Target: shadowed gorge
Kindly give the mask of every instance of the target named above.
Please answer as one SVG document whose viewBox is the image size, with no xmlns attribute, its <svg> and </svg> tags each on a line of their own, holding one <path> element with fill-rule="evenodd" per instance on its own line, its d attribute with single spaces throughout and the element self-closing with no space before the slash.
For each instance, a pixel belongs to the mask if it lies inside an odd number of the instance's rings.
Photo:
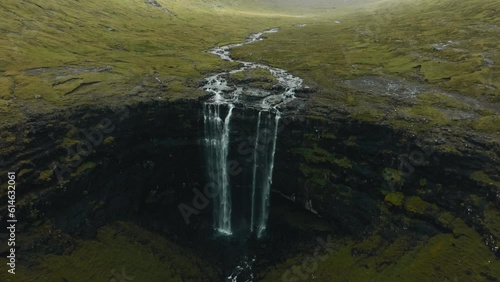
<svg viewBox="0 0 500 282">
<path fill-rule="evenodd" d="M 500 277 L 500 94 L 499 1 L 485 0 L 287 1 L 198 0 L 6 1 L 0 3 L 0 153 L 0 281 L 228 281 L 233 282 L 274 281 L 498 281 Z"/>
</svg>

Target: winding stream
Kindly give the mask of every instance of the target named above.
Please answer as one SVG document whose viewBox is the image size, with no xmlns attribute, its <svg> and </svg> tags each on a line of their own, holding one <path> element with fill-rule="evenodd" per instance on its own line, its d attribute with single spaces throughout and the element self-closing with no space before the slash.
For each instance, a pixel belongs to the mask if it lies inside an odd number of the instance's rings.
<svg viewBox="0 0 500 282">
<path fill-rule="evenodd" d="M 272 109 L 277 110 L 280 105 L 288 102 L 294 99 L 296 90 L 303 88 L 303 80 L 290 74 L 285 70 L 257 63 L 235 60 L 230 55 L 230 50 L 234 48 L 264 40 L 264 35 L 279 32 L 278 27 L 253 34 L 242 43 L 233 44 L 217 47 L 207 51 L 218 56 L 223 60 L 242 64 L 238 69 L 227 72 L 223 72 L 207 77 L 202 88 L 215 96 L 210 103 L 229 104 L 241 103 L 244 107 L 251 107 L 262 110 L 268 110 Z M 247 85 L 236 85 L 229 82 L 227 78 L 232 74 L 245 71 L 251 69 L 256 69 L 258 68 L 268 70 L 277 80 L 279 85 L 283 90 L 275 92 L 256 88 L 252 88 Z M 251 101 L 247 97 L 252 97 Z"/>
</svg>

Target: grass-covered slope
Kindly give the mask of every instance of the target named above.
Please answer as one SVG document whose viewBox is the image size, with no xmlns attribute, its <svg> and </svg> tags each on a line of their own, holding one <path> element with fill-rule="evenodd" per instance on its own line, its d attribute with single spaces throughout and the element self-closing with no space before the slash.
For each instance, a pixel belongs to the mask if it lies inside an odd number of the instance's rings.
<svg viewBox="0 0 500 282">
<path fill-rule="evenodd" d="M 5 281 L 109 281 L 215 281 L 219 275 L 210 263 L 200 258 L 197 254 L 170 241 L 157 234 L 150 232 L 130 223 L 116 222 L 99 229 L 95 240 L 74 239 L 48 225 L 41 227 L 39 236 L 45 237 L 47 242 L 43 247 L 50 246 L 57 252 L 59 246 L 64 246 L 65 253 L 43 255 L 41 259 L 35 255 L 30 257 L 24 257 L 23 262 L 18 265 L 15 277 L 5 272 L 0 273 L 0 280 Z M 39 246 L 34 246 L 35 252 L 39 251 Z M 1 258 L 3 264 L 7 259 Z"/>
<path fill-rule="evenodd" d="M 199 81 L 205 73 L 230 66 L 218 58 L 203 51 L 215 45 L 242 40 L 251 32 L 274 26 L 290 17 L 284 15 L 268 14 L 262 12 L 247 14 L 238 11 L 239 1 L 208 1 L 192 0 L 156 1 L 154 5 L 141 0 L 81 1 L 19 1 L 7 0 L 0 3 L 0 100 L 0 124 L 16 121 L 27 115 L 57 110 L 63 107 L 102 101 L 110 104 L 126 101 L 186 98 L 200 96 L 201 92 L 197 91 Z"/>
<path fill-rule="evenodd" d="M 329 8 L 327 1 L 318 1 L 305 5 L 284 5 L 279 0 L 261 5 L 263 1 L 205 1 L 201 0 L 149 1 L 132 0 L 99 2 L 95 1 L 8 1 L 0 3 L 0 95 L 0 124 L 17 121 L 28 115 L 58 110 L 64 107 L 96 102 L 108 104 L 150 100 L 162 100 L 197 97 L 203 94 L 198 89 L 200 79 L 208 72 L 232 66 L 203 51 L 217 44 L 240 41 L 250 32 L 276 26 L 281 26 L 281 32 L 269 36 L 268 40 L 235 50 L 235 56 L 246 60 L 263 62 L 284 68 L 306 79 L 306 83 L 319 91 L 312 96 L 316 105 L 348 110 L 353 118 L 365 121 L 384 121 L 395 127 L 425 131 L 436 126 L 454 126 L 491 134 L 498 133 L 500 95 L 498 77 L 500 56 L 498 50 L 500 20 L 496 16 L 500 5 L 494 0 L 456 1 L 369 1 L 377 4 L 346 7 L 340 2 Z M 295 23 L 308 23 L 304 28 Z M 416 123 L 427 124 L 415 128 Z"/>
<path fill-rule="evenodd" d="M 455 126 L 490 134 L 497 134 L 500 130 L 499 123 L 500 88 L 499 49 L 500 35 L 499 2 L 494 0 L 468 1 L 453 0 L 437 1 L 422 0 L 418 1 L 389 1 L 352 10 L 348 13 L 335 10 L 326 11 L 319 16 L 303 18 L 306 27 L 290 26 L 284 27 L 280 33 L 274 34 L 266 41 L 242 47 L 234 52 L 235 56 L 246 60 L 259 61 L 284 68 L 305 79 L 308 84 L 319 90 L 313 97 L 317 105 L 346 109 L 354 118 L 366 121 L 385 121 L 396 127 L 425 132 L 436 126 Z M 423 122 L 424 126 L 414 126 Z"/>
</svg>

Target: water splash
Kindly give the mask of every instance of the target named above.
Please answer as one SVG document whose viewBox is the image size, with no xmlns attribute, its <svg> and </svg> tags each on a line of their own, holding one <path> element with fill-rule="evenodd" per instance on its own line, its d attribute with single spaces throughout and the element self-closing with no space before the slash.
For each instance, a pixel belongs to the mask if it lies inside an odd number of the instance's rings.
<svg viewBox="0 0 500 282">
<path fill-rule="evenodd" d="M 255 275 L 253 272 L 253 266 L 255 262 L 255 257 L 251 258 L 247 257 L 249 256 L 244 256 L 239 262 L 232 272 L 227 278 L 226 276 L 226 282 L 251 282 L 255 281 Z"/>
</svg>

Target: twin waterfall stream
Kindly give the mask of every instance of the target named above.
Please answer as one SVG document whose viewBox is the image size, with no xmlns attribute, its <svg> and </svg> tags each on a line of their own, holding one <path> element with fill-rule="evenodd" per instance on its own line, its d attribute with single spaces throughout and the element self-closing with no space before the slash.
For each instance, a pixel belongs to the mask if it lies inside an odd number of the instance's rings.
<svg viewBox="0 0 500 282">
<path fill-rule="evenodd" d="M 217 104 L 204 104 L 204 111 L 205 141 L 206 158 L 208 174 L 211 182 L 216 184 L 218 193 L 214 200 L 214 226 L 219 233 L 230 235 L 232 234 L 231 219 L 232 204 L 227 161 L 229 148 L 229 140 L 230 120 L 234 106 L 229 104 L 229 110 L 225 118 L 222 120 L 220 111 L 222 104 Z"/>
<path fill-rule="evenodd" d="M 240 67 L 238 69 L 213 75 L 205 79 L 204 90 L 212 95 L 209 101 L 204 104 L 203 112 L 204 120 L 204 147 L 207 172 L 210 182 L 215 184 L 217 193 L 213 203 L 214 215 L 213 224 L 218 233 L 229 236 L 233 234 L 232 220 L 233 214 L 231 182 L 228 165 L 228 156 L 230 152 L 231 119 L 235 110 L 246 108 L 254 109 L 258 114 L 253 152 L 253 167 L 247 169 L 252 169 L 251 197 L 248 201 L 251 208 L 248 231 L 259 239 L 265 233 L 270 204 L 270 196 L 279 120 L 281 115 L 279 107 L 295 98 L 295 90 L 302 88 L 303 80 L 293 76 L 284 70 L 256 63 L 233 60 L 230 56 L 230 49 L 263 40 L 265 34 L 279 32 L 276 28 L 251 35 L 245 42 L 213 48 L 207 52 L 217 55 L 223 60 L 240 63 Z M 254 88 L 244 83 L 230 82 L 229 77 L 239 72 L 245 72 L 253 69 L 261 69 L 266 70 L 275 77 L 278 85 L 271 90 Z"/>
<path fill-rule="evenodd" d="M 270 201 L 270 195 L 274 163 L 278 126 L 280 115 L 278 110 L 274 115 L 270 112 L 264 112 L 260 111 L 258 115 L 257 127 L 257 131 L 254 149 L 254 156 L 252 180 L 252 204 L 250 232 L 253 232 L 256 228 L 257 237 L 260 238 L 265 230 L 268 216 Z M 266 139 L 266 135 L 262 133 L 262 129 L 272 131 L 272 136 L 269 143 Z"/>
</svg>

